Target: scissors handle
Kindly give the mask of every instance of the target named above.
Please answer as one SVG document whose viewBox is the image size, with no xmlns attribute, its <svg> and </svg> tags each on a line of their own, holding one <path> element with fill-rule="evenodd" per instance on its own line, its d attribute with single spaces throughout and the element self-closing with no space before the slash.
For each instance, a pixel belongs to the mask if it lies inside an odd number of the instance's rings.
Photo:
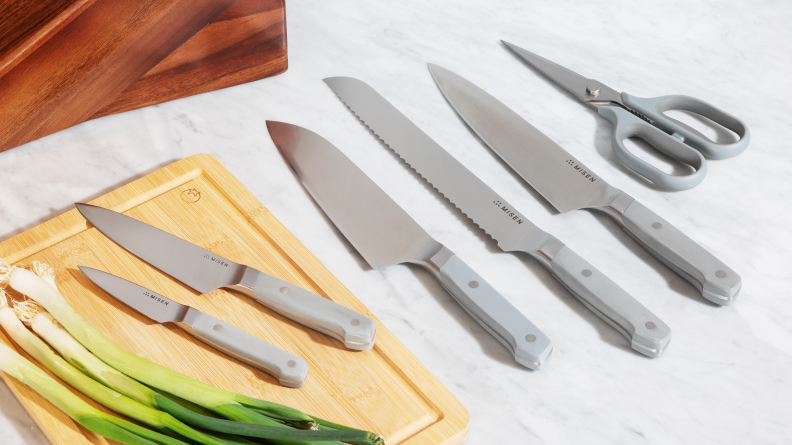
<svg viewBox="0 0 792 445">
<path fill-rule="evenodd" d="M 674 95 L 652 98 L 639 98 L 622 92 L 622 99 L 625 104 L 655 121 L 661 129 L 677 137 L 687 144 L 701 152 L 705 157 L 713 159 L 724 159 L 733 157 L 743 152 L 748 146 L 750 139 L 750 133 L 745 123 L 734 116 L 708 103 L 693 97 L 680 95 Z M 670 110 L 678 110 L 691 112 L 707 118 L 737 134 L 741 138 L 737 141 L 729 144 L 722 144 L 714 142 L 695 129 L 675 119 L 669 117 L 663 113 Z"/>
<path fill-rule="evenodd" d="M 615 106 L 604 106 L 599 108 L 598 113 L 611 122 L 614 128 L 612 146 L 617 158 L 627 167 L 664 189 L 675 191 L 687 190 L 694 187 L 702 182 L 706 174 L 706 161 L 700 152 L 654 126 L 639 118 L 623 108 Z M 626 148 L 623 141 L 631 137 L 638 137 L 659 151 L 694 168 L 695 172 L 688 175 L 676 176 L 665 173 L 635 155 Z"/>
</svg>

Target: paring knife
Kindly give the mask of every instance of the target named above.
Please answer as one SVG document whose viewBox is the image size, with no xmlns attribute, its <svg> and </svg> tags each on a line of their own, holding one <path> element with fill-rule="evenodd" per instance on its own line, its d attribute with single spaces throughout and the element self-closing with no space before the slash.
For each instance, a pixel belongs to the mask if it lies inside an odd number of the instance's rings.
<svg viewBox="0 0 792 445">
<path fill-rule="evenodd" d="M 203 342 L 228 355 L 265 372 L 279 379 L 281 385 L 289 387 L 302 387 L 307 377 L 308 367 L 305 361 L 229 324 L 189 306 L 183 305 L 155 292 L 112 274 L 84 266 L 77 267 L 95 284 L 112 296 L 158 323 L 173 322 L 179 327 Z"/>
<path fill-rule="evenodd" d="M 498 246 L 505 251 L 523 251 L 534 257 L 577 298 L 587 307 L 630 340 L 632 348 L 650 357 L 660 357 L 670 340 L 670 328 L 634 298 L 552 235 L 537 227 L 433 140 L 371 87 L 360 80 L 346 77 L 335 77 L 324 80 L 345 103 L 372 131 L 434 187 L 498 242 Z"/>
<path fill-rule="evenodd" d="M 552 343 L 540 330 L 458 257 L 428 234 L 400 207 L 362 171 L 338 149 L 319 135 L 300 127 L 284 123 L 267 121 L 269 132 L 278 149 L 300 181 L 331 220 L 372 267 L 376 269 L 395 264 L 408 262 L 420 265 L 430 271 L 469 314 L 512 353 L 518 363 L 532 369 L 541 369 L 552 351 Z"/>
<path fill-rule="evenodd" d="M 347 348 L 358 350 L 372 349 L 375 339 L 375 324 L 371 319 L 323 297 L 250 267 L 231 261 L 166 232 L 120 213 L 88 204 L 77 203 L 76 207 L 84 217 L 102 233 L 119 245 L 156 268 L 201 293 L 208 293 L 221 287 L 235 289 L 280 314 L 310 328 L 342 341 Z"/>
<path fill-rule="evenodd" d="M 741 287 L 741 279 L 738 274 L 668 222 L 622 191 L 608 184 L 591 170 L 505 105 L 480 88 L 456 74 L 438 66 L 429 64 L 430 71 L 442 93 L 456 111 L 487 145 L 561 213 L 582 208 L 596 209 L 605 213 L 613 219 L 632 237 L 649 252 L 699 289 L 707 300 L 720 305 L 729 305 L 735 300 Z"/>
</svg>

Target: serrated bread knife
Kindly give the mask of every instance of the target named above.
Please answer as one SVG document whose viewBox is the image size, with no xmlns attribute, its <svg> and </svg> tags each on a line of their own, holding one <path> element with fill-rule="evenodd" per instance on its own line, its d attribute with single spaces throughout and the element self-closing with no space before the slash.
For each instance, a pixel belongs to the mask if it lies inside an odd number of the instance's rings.
<svg viewBox="0 0 792 445">
<path fill-rule="evenodd" d="M 670 328 L 628 293 L 553 236 L 537 227 L 433 140 L 371 87 L 362 81 L 346 77 L 332 77 L 324 80 L 344 102 L 372 131 L 434 187 L 498 242 L 498 246 L 505 251 L 523 251 L 534 257 L 580 301 L 629 340 L 633 349 L 651 357 L 660 357 L 670 340 Z"/>
<path fill-rule="evenodd" d="M 519 364 L 534 369 L 541 369 L 552 351 L 552 344 L 544 334 L 481 277 L 448 249 L 425 232 L 410 216 L 338 149 L 319 135 L 300 127 L 284 123 L 267 121 L 269 132 L 279 151 L 307 190 L 332 221 L 369 264 L 375 269 L 406 262 L 418 264 L 429 270 L 472 317 L 511 352 Z"/>
<path fill-rule="evenodd" d="M 308 367 L 305 361 L 236 327 L 189 306 L 183 305 L 155 292 L 112 274 L 88 267 L 78 266 L 81 271 L 95 284 L 115 298 L 160 324 L 172 322 L 185 331 L 205 343 L 230 356 L 276 377 L 283 386 L 292 387 L 302 387 L 307 377 Z"/>
<path fill-rule="evenodd" d="M 76 207 L 83 216 L 102 233 L 128 251 L 163 272 L 197 291 L 205 294 L 222 287 L 234 289 L 254 299 L 259 303 L 298 323 L 339 340 L 348 348 L 358 350 L 372 349 L 375 339 L 375 324 L 370 318 L 311 292 L 248 266 L 231 261 L 157 228 L 117 212 L 88 204 L 77 203 Z"/>
<path fill-rule="evenodd" d="M 696 287 L 708 301 L 721 305 L 729 305 L 735 300 L 741 287 L 741 278 L 737 273 L 675 227 L 633 198 L 607 183 L 586 166 L 508 107 L 480 88 L 449 70 L 430 64 L 429 69 L 440 90 L 451 105 L 473 131 L 517 173 L 552 204 L 561 213 L 583 208 L 595 209 L 604 212 L 614 220 L 645 249 Z"/>
</svg>

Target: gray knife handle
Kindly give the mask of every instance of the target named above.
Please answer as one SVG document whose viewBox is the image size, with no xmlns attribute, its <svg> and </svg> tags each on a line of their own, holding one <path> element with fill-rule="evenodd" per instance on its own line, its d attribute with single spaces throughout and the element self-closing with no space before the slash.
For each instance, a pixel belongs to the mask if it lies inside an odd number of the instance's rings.
<svg viewBox="0 0 792 445">
<path fill-rule="evenodd" d="M 670 340 L 671 335 L 670 328 L 662 321 L 633 297 L 602 273 L 566 246 L 562 246 L 554 256 L 550 263 L 554 276 L 577 298 L 592 311 L 626 337 L 634 350 L 651 357 L 659 357 L 664 351 Z"/>
<path fill-rule="evenodd" d="M 633 201 L 623 213 L 622 220 L 625 230 L 657 258 L 697 287 L 708 301 L 721 305 L 731 305 L 737 296 L 741 287 L 741 277 L 734 271 L 679 230 L 637 201 Z"/>
<path fill-rule="evenodd" d="M 344 343 L 347 348 L 357 350 L 370 350 L 375 343 L 376 325 L 370 318 L 297 286 L 252 268 L 248 267 L 239 285 L 232 287 L 251 297 L 261 304 L 286 317 L 312 329 L 332 337 Z"/>
<path fill-rule="evenodd" d="M 227 323 L 190 307 L 181 322 L 177 323 L 180 327 L 200 340 L 220 351 L 236 359 L 263 371 L 277 378 L 281 385 L 289 387 L 302 387 L 307 377 L 308 367 L 305 361 L 281 349 Z"/>
<path fill-rule="evenodd" d="M 532 369 L 539 370 L 544 366 L 553 349 L 550 339 L 505 298 L 457 256 L 453 255 L 439 270 L 439 280 L 459 304 L 483 327 L 512 353 L 517 363 Z"/>
</svg>

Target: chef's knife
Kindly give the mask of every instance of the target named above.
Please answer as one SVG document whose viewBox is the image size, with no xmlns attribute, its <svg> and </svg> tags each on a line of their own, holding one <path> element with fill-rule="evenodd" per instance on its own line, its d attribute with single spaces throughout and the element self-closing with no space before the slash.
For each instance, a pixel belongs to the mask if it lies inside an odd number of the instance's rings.
<svg viewBox="0 0 792 445">
<path fill-rule="evenodd" d="M 433 140 L 371 87 L 362 81 L 346 77 L 335 77 L 324 80 L 355 114 L 381 139 L 424 178 L 478 225 L 495 239 L 504 251 L 523 251 L 533 256 L 574 295 L 590 309 L 627 338 L 635 350 L 652 357 L 660 356 L 670 340 L 670 329 L 661 320 L 625 291 L 553 236 L 537 227 Z"/>
<path fill-rule="evenodd" d="M 447 100 L 468 125 L 514 170 L 553 205 L 561 213 L 586 207 L 602 211 L 613 219 L 649 252 L 699 289 L 707 300 L 720 305 L 729 305 L 735 300 L 741 287 L 741 279 L 738 274 L 668 222 L 622 191 L 608 184 L 591 170 L 505 105 L 480 88 L 449 70 L 429 64 L 432 76 Z"/>
<path fill-rule="evenodd" d="M 337 148 L 319 135 L 300 127 L 284 123 L 267 121 L 267 127 L 276 146 L 304 186 L 337 227 L 372 267 L 376 269 L 399 263 L 409 262 L 421 265 L 430 271 L 469 314 L 512 353 L 519 364 L 534 369 L 541 369 L 552 351 L 552 343 L 542 332 L 481 277 L 448 249 L 429 235 L 397 204 Z"/>
<path fill-rule="evenodd" d="M 305 384 L 308 368 L 305 361 L 258 338 L 229 324 L 189 306 L 183 305 L 157 293 L 119 277 L 99 270 L 83 266 L 77 267 L 95 284 L 117 299 L 160 324 L 170 322 L 175 323 L 178 327 L 216 349 L 277 378 L 283 386 L 294 387 L 301 387 Z"/>
<path fill-rule="evenodd" d="M 280 314 L 310 328 L 342 341 L 348 349 L 371 350 L 375 340 L 375 324 L 371 319 L 323 297 L 250 267 L 231 261 L 166 232 L 120 213 L 88 204 L 77 203 L 76 207 L 84 217 L 102 233 L 127 250 L 153 266 L 197 291 L 205 294 L 221 287 L 228 287 L 239 291 Z"/>
</svg>

